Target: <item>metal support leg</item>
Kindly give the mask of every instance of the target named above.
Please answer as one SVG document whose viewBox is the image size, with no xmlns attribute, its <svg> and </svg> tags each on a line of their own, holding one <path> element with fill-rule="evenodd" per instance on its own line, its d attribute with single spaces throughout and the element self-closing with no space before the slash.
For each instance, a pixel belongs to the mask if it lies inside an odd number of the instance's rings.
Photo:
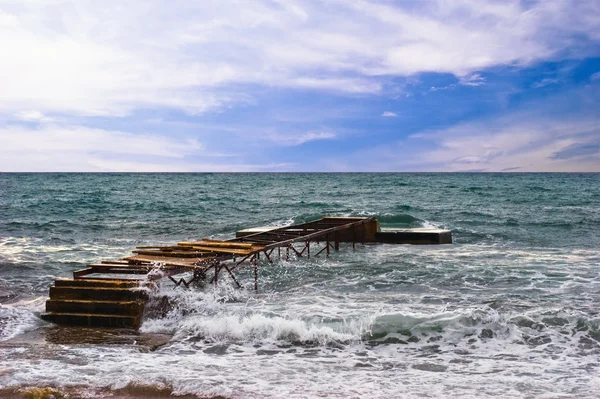
<svg viewBox="0 0 600 399">
<path fill-rule="evenodd" d="M 258 289 L 258 263 L 256 259 L 254 261 L 254 286 L 256 292 Z"/>
<path fill-rule="evenodd" d="M 236 284 L 238 288 L 242 288 L 240 284 L 235 277 L 231 270 L 225 265 L 223 265 L 223 266 L 229 274 L 230 276 Z"/>
<path fill-rule="evenodd" d="M 215 264 L 214 267 L 214 286 L 216 287 L 218 284 L 218 277 L 220 269 L 220 266 L 217 264 Z"/>
<path fill-rule="evenodd" d="M 270 252 L 264 251 L 262 252 L 266 255 L 265 256 L 269 262 L 270 263 L 272 264 L 273 262 L 270 256 L 270 255 L 273 251 L 274 250 L 273 248 Z"/>
</svg>

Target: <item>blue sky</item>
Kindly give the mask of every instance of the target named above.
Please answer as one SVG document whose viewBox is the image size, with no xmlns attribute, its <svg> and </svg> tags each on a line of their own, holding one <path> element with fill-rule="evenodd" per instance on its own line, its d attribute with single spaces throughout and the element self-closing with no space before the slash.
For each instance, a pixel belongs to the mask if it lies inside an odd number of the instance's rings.
<svg viewBox="0 0 600 399">
<path fill-rule="evenodd" d="M 209 171 L 600 171 L 600 3 L 596 1 L 501 1 L 489 0 L 369 1 L 351 0 L 129 1 L 0 0 L 0 171 Z"/>
</svg>

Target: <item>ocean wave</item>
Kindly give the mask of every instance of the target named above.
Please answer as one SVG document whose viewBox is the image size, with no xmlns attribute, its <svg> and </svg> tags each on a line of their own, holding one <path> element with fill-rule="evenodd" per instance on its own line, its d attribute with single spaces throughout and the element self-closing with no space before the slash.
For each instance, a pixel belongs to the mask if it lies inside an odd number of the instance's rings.
<svg viewBox="0 0 600 399">
<path fill-rule="evenodd" d="M 567 342 L 571 347 L 600 353 L 600 320 L 578 312 L 530 313 L 516 314 L 512 312 L 503 312 L 488 306 L 429 314 L 405 312 L 380 314 L 366 313 L 343 318 L 332 319 L 276 313 L 265 308 L 255 308 L 240 298 L 233 300 L 225 295 L 215 296 L 208 292 L 203 295 L 185 293 L 180 297 L 174 296 L 176 306 L 165 318 L 146 320 L 141 328 L 145 332 L 172 332 L 175 341 L 213 344 L 291 345 L 329 347 L 344 346 L 362 342 L 370 345 L 393 344 L 412 344 L 420 346 L 434 342 L 438 345 L 484 344 L 490 340 L 506 341 L 534 347 L 553 343 L 563 345 Z"/>
<path fill-rule="evenodd" d="M 325 322 L 320 318 L 303 318 L 273 313 L 267 310 L 253 310 L 251 303 L 257 300 L 247 291 L 236 289 L 232 285 L 222 284 L 216 290 L 210 289 L 205 291 L 179 290 L 168 287 L 153 295 L 150 307 L 164 310 L 156 312 L 151 310 L 151 318 L 146 319 L 141 328 L 144 332 L 175 333 L 175 340 L 201 340 L 218 342 L 258 343 L 262 344 L 283 342 L 299 345 L 310 345 L 325 346 L 334 343 L 346 343 L 360 339 L 360 332 L 366 329 L 366 324 L 355 321 L 333 320 Z"/>
<path fill-rule="evenodd" d="M 391 226 L 406 227 L 422 227 L 424 222 L 425 221 L 409 214 L 405 213 L 399 213 L 397 214 L 390 214 L 378 215 L 377 218 L 382 226 L 391 227 Z"/>
<path fill-rule="evenodd" d="M 43 324 L 43 323 L 32 309 L 13 305 L 0 304 L 0 341 L 4 341 L 36 328 Z M 23 305 L 30 306 L 39 307 L 40 300 L 35 300 L 29 302 Z"/>
<path fill-rule="evenodd" d="M 491 339 L 511 341 L 534 347 L 550 343 L 563 344 L 570 340 L 572 347 L 587 350 L 592 350 L 600 354 L 600 319 L 576 312 L 558 311 L 552 312 L 521 314 L 501 313 L 489 307 L 428 315 L 400 313 L 381 315 L 376 318 L 368 331 L 363 335 L 363 339 L 373 343 L 399 343 L 436 342 L 455 345 L 466 339 L 471 343 Z"/>
<path fill-rule="evenodd" d="M 95 257 L 106 256 L 117 256 L 128 250 L 130 245 L 129 240 L 116 246 L 109 243 L 75 243 L 71 241 L 59 240 L 51 240 L 27 236 L 23 237 L 18 237 L 9 236 L 0 238 L 0 262 L 11 264 L 18 264 L 20 268 L 26 263 L 52 262 L 63 263 L 73 263 L 86 262 L 91 260 Z"/>
<path fill-rule="evenodd" d="M 357 339 L 356 335 L 349 332 L 336 331 L 333 327 L 321 324 L 317 321 L 312 322 L 304 320 L 267 315 L 258 313 L 243 316 L 233 315 L 209 317 L 201 316 L 190 316 L 180 324 L 181 330 L 176 334 L 176 338 L 208 340 L 212 342 L 245 342 L 265 344 L 282 342 L 303 345 L 314 345 L 323 346 L 333 343 L 346 343 Z"/>
</svg>

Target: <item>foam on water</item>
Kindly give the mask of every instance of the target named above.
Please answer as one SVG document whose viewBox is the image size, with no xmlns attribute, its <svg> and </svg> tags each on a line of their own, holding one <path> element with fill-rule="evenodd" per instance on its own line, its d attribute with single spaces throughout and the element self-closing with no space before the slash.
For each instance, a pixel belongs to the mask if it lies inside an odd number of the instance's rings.
<svg viewBox="0 0 600 399">
<path fill-rule="evenodd" d="M 173 387 L 174 393 L 217 394 L 238 397 L 312 397 L 325 395 L 329 397 L 421 397 L 428 394 L 437 397 L 542 397 L 561 396 L 594 397 L 598 379 L 593 377 L 600 351 L 597 340 L 591 339 L 591 333 L 598 334 L 598 319 L 584 320 L 584 314 L 559 311 L 554 313 L 504 314 L 488 308 L 436 313 L 389 313 L 375 317 L 372 324 L 343 332 L 343 328 L 277 316 L 269 306 L 242 317 L 240 303 L 223 301 L 223 294 L 207 291 L 203 293 L 206 306 L 194 305 L 193 313 L 171 317 L 176 334 L 169 344 L 151 353 L 118 346 L 98 347 L 86 345 L 50 347 L 34 352 L 16 348 L 5 350 L 6 364 L 10 364 L 10 385 L 21 386 L 47 384 L 54 386 L 85 385 L 95 388 L 121 389 L 135 384 L 152 384 Z M 146 331 L 158 327 L 160 320 L 149 320 L 143 326 Z M 184 302 L 198 295 L 182 292 Z M 0 386 L 9 382 L 0 375 Z M 77 382 L 71 382 L 73 374 L 78 376 Z"/>
<path fill-rule="evenodd" d="M 45 324 L 38 316 L 38 312 L 43 308 L 46 298 L 42 297 L 31 300 L 18 302 L 10 304 L 0 304 L 0 341 L 5 341 L 17 336 L 25 332 L 33 330 Z"/>
<path fill-rule="evenodd" d="M 425 397 L 462 398 L 595 398 L 600 387 L 600 312 L 599 233 L 597 229 L 600 187 L 598 175 L 456 175 L 451 174 L 279 175 L 43 175 L 0 175 L 14 189 L 0 193 L 0 349 L 0 390 L 46 385 L 99 392 L 136 389 L 237 397 L 297 398 L 328 397 L 410 398 Z M 240 228 L 303 222 L 326 215 L 379 217 L 384 227 L 441 227 L 453 230 L 455 244 L 439 246 L 358 245 L 355 252 L 348 244 L 328 258 L 294 259 L 260 267 L 260 291 L 253 292 L 251 270 L 241 269 L 238 276 L 245 289 L 234 289 L 226 276 L 216 290 L 209 286 L 186 290 L 163 282 L 141 327 L 141 334 L 169 333 L 172 340 L 156 350 L 133 344 L 58 343 L 54 340 L 26 341 L 26 331 L 52 335 L 52 327 L 38 318 L 44 301 L 28 302 L 46 294 L 54 276 L 68 277 L 85 262 L 124 256 L 135 245 L 164 244 L 203 237 L 229 238 Z"/>
</svg>

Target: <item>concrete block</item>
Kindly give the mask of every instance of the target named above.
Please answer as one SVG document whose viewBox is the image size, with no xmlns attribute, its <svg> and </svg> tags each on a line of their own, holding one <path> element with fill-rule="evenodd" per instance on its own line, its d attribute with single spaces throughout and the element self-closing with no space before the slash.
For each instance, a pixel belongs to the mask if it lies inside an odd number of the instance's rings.
<svg viewBox="0 0 600 399">
<path fill-rule="evenodd" d="M 58 287 L 54 286 L 50 288 L 50 299 L 57 299 L 82 300 L 97 300 L 101 301 L 105 300 L 120 301 L 131 301 L 146 299 L 148 294 L 143 291 L 134 291 L 129 289 L 117 288 L 95 287 Z"/>
<path fill-rule="evenodd" d="M 406 244 L 425 245 L 448 244 L 452 244 L 452 238 L 451 231 L 449 230 L 422 228 L 415 229 L 385 230 L 376 233 L 375 238 L 376 242 L 394 244 Z"/>
</svg>

